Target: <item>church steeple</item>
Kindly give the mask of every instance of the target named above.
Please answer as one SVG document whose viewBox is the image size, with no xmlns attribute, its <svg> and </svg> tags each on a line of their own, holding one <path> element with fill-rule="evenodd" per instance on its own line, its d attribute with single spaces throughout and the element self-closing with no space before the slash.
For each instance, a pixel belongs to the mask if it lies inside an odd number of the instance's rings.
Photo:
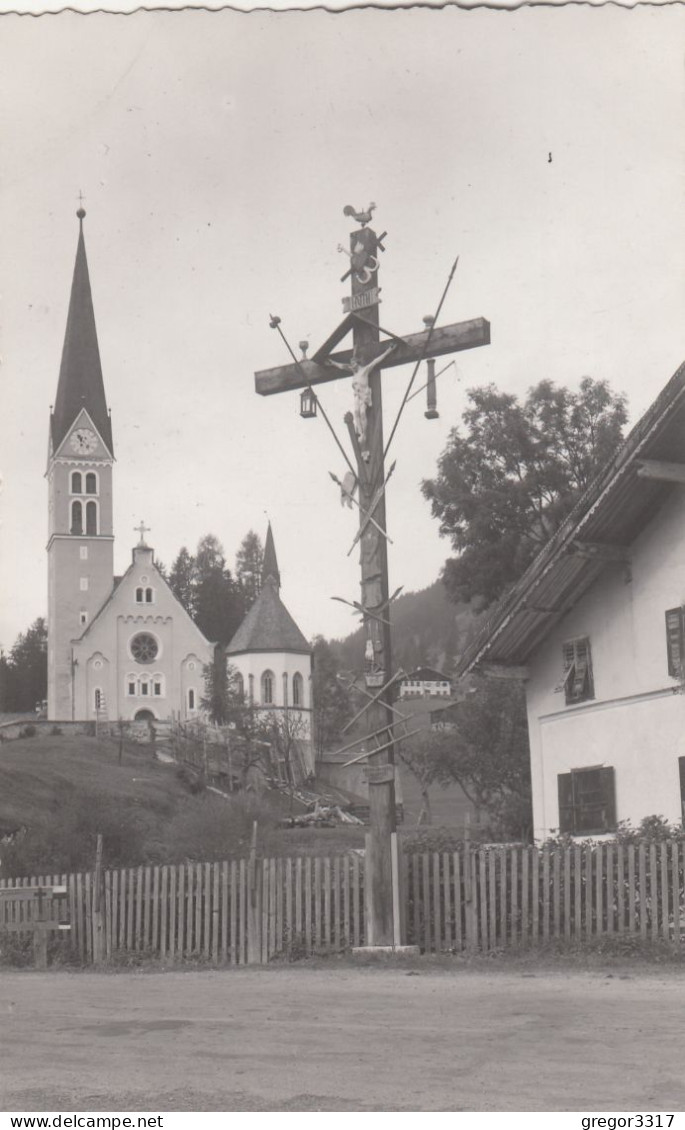
<svg viewBox="0 0 685 1130">
<path fill-rule="evenodd" d="M 269 521 L 267 532 L 264 552 L 262 572 L 262 586 L 269 580 L 273 581 L 278 589 L 280 587 L 281 581 L 278 567 L 272 530 L 270 522 Z"/>
<path fill-rule="evenodd" d="M 79 235 L 57 393 L 51 420 L 52 451 L 56 452 L 82 409 L 86 410 L 110 453 L 113 454 L 111 423 L 106 402 L 83 231 L 84 210 L 80 207 L 77 213 L 79 220 Z"/>
</svg>

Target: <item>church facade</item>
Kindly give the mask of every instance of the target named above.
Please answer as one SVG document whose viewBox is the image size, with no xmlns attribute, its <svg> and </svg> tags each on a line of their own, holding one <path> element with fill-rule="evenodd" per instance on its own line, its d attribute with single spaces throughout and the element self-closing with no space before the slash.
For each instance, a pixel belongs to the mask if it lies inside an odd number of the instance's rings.
<svg viewBox="0 0 685 1130">
<path fill-rule="evenodd" d="M 103 379 L 83 230 L 84 211 L 79 208 L 79 235 L 56 399 L 51 415 L 48 466 L 48 717 L 53 720 L 189 720 L 199 715 L 204 691 L 204 666 L 214 659 L 215 646 L 197 627 L 156 567 L 153 550 L 145 541 L 145 528 L 141 522 L 139 544 L 133 548 L 130 566 L 122 577 L 114 576 L 113 489 L 114 444 Z M 311 690 L 311 650 L 277 596 L 279 580 L 272 534 L 269 528 L 262 592 L 236 635 L 231 656 L 254 703 L 268 709 L 296 708 L 299 729 L 310 736 Z M 274 647 L 263 646 L 268 638 Z"/>
</svg>

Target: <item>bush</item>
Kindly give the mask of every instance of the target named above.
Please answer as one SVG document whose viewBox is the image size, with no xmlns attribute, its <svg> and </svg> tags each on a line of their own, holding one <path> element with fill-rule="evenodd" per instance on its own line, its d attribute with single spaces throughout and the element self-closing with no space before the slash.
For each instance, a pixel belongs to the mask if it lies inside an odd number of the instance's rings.
<svg viewBox="0 0 685 1130">
<path fill-rule="evenodd" d="M 50 730 L 50 736 L 57 736 L 62 734 L 62 729 L 57 725 L 53 725 Z"/>
<path fill-rule="evenodd" d="M 196 795 L 202 792 L 205 788 L 205 783 L 201 773 L 190 765 L 182 764 L 176 771 L 177 779 L 188 789 L 191 794 Z"/>
<path fill-rule="evenodd" d="M 181 809 L 172 820 L 169 829 L 169 841 L 174 844 L 174 856 L 176 861 L 210 861 L 246 855 L 250 848 L 254 820 L 258 822 L 258 852 L 262 855 L 265 842 L 276 826 L 278 816 L 269 801 L 250 794 L 237 794 L 229 799 L 220 798 L 208 791 L 202 794 L 191 808 Z"/>
<path fill-rule="evenodd" d="M 145 862 L 145 839 L 155 816 L 140 807 L 122 799 L 96 793 L 75 793 L 72 786 L 65 784 L 55 792 L 52 810 L 45 814 L 40 824 L 33 825 L 3 848 L 0 873 L 5 876 L 64 873 L 93 868 L 98 834 L 103 834 L 105 865 L 114 867 L 129 866 Z"/>
<path fill-rule="evenodd" d="M 35 725 L 29 724 L 22 728 L 19 735 L 20 738 L 28 738 L 36 736 L 37 731 Z"/>
</svg>

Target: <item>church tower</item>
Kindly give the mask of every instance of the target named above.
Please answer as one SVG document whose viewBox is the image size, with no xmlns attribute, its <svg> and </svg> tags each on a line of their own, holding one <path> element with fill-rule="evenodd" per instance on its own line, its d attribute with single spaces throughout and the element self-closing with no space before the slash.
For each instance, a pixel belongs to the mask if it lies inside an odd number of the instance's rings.
<svg viewBox="0 0 685 1130">
<path fill-rule="evenodd" d="M 49 493 L 48 570 L 48 718 L 63 721 L 74 717 L 75 658 L 72 644 L 82 635 L 113 589 L 112 467 L 114 462 L 111 423 L 105 396 L 83 231 L 84 209 L 78 211 L 79 235 L 56 399 L 50 422 L 50 442 L 47 474 Z"/>
</svg>

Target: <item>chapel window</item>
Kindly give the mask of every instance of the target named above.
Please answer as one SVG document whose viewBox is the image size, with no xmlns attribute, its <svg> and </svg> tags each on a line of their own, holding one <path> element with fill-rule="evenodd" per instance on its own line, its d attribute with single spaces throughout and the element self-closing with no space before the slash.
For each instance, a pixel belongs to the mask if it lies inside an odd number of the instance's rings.
<svg viewBox="0 0 685 1130">
<path fill-rule="evenodd" d="M 147 587 L 145 590 L 145 603 L 153 603 L 153 591 L 151 587 Z"/>
<path fill-rule="evenodd" d="M 143 603 L 144 590 L 141 586 L 136 589 L 136 596 L 135 598 L 137 603 Z"/>
<path fill-rule="evenodd" d="M 71 505 L 71 522 L 70 533 L 73 535 L 83 535 L 83 509 L 81 501 L 74 501 Z"/>
<path fill-rule="evenodd" d="M 271 705 L 274 701 L 274 676 L 272 671 L 268 670 L 262 674 L 261 681 L 261 700 L 263 705 Z"/>
<path fill-rule="evenodd" d="M 82 494 L 82 477 L 81 472 L 75 471 L 71 473 L 71 494 Z"/>
<path fill-rule="evenodd" d="M 103 700 L 102 692 L 100 688 L 96 688 L 94 692 L 94 702 L 95 710 L 99 712 L 102 708 L 103 704 L 102 698 Z"/>
<path fill-rule="evenodd" d="M 300 706 L 304 705 L 304 684 L 302 675 L 297 671 L 292 678 L 292 698 L 294 706 Z"/>
<path fill-rule="evenodd" d="M 188 691 L 188 709 L 192 711 L 195 709 L 195 691 L 192 687 Z"/>
<path fill-rule="evenodd" d="M 97 477 L 95 472 L 88 472 L 85 477 L 85 484 L 86 494 L 97 494 Z"/>
<path fill-rule="evenodd" d="M 235 691 L 238 698 L 241 702 L 244 698 L 244 681 L 243 677 L 241 673 L 237 673 L 235 677 Z"/>
</svg>

